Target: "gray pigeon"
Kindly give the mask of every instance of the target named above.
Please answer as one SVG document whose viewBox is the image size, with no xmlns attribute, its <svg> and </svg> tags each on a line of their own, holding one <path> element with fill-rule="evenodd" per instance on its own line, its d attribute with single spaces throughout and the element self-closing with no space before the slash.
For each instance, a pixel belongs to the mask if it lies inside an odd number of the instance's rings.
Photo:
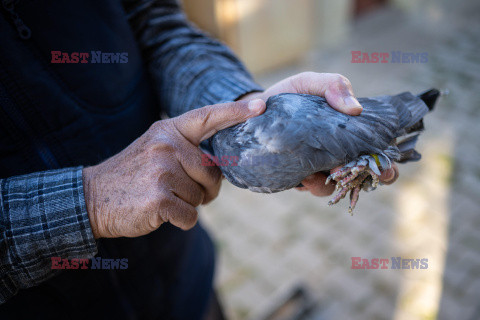
<svg viewBox="0 0 480 320">
<path fill-rule="evenodd" d="M 383 96 L 358 99 L 364 110 L 359 116 L 351 116 L 343 114 L 330 107 L 323 97 L 301 94 L 281 94 L 270 97 L 267 102 L 267 108 L 264 114 L 232 127 L 220 131 L 211 138 L 209 142 L 213 151 L 212 159 L 218 164 L 226 178 L 237 187 L 246 188 L 254 192 L 271 193 L 283 191 L 300 185 L 304 178 L 316 172 L 327 172 L 334 167 L 343 166 L 341 170 L 330 176 L 328 180 L 336 180 L 338 193 L 328 204 L 335 204 L 350 191 L 350 213 L 355 206 L 361 188 L 367 191 L 377 188 L 380 172 L 390 168 L 393 161 L 402 162 L 419 160 L 421 155 L 414 150 L 420 132 L 424 129 L 423 118 L 429 110 L 432 110 L 440 94 L 438 90 L 432 89 L 417 96 L 407 92 L 392 96 Z"/>
</svg>

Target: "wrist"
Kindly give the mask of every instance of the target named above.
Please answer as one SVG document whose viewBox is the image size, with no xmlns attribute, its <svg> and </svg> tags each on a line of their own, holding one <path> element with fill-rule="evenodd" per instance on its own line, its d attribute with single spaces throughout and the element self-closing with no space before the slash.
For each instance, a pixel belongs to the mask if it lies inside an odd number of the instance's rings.
<svg viewBox="0 0 480 320">
<path fill-rule="evenodd" d="M 93 175 L 93 167 L 89 167 L 82 170 L 82 176 L 85 202 L 91 229 L 95 239 L 101 238 L 101 236 L 98 227 L 98 221 L 95 208 L 95 198 L 93 188 L 94 190 Z"/>
</svg>

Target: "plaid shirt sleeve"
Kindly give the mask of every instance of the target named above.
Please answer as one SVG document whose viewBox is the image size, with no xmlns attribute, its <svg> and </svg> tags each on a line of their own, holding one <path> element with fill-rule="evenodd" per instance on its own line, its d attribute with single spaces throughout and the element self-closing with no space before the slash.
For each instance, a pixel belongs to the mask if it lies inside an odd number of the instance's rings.
<svg viewBox="0 0 480 320">
<path fill-rule="evenodd" d="M 177 0 L 122 0 L 128 18 L 149 68 L 162 108 L 170 117 L 174 117 L 196 108 L 228 101 L 234 101 L 246 93 L 264 90 L 254 82 L 251 76 L 243 65 L 228 47 L 216 40 L 209 37 L 188 22 Z"/>
<path fill-rule="evenodd" d="M 37 285 L 51 277 L 54 273 L 51 267 L 51 257 L 74 258 L 92 258 L 97 252 L 96 244 L 91 229 L 86 209 L 83 191 L 82 174 L 82 167 L 77 167 L 36 173 L 4 179 L 0 179 L 0 304 L 4 302 L 22 289 Z"/>
</svg>

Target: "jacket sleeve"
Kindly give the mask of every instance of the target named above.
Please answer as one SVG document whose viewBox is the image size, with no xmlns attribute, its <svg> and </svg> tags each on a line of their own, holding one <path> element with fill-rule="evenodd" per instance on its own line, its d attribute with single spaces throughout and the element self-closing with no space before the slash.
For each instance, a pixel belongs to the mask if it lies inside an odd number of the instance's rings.
<svg viewBox="0 0 480 320">
<path fill-rule="evenodd" d="M 88 259 L 93 257 L 97 251 L 95 240 L 92 233 L 85 205 L 82 178 L 82 167 L 41 172 L 4 179 L 0 179 L 0 303 L 4 302 L 22 289 L 37 285 L 51 277 L 54 273 L 52 269 L 52 257 L 59 257 L 69 259 L 77 258 Z"/>
<path fill-rule="evenodd" d="M 207 36 L 189 23 L 176 0 L 122 0 L 131 26 L 136 36 L 149 69 L 162 109 L 171 117 L 179 115 L 194 108 L 217 103 L 236 100 L 242 95 L 251 92 L 264 90 L 255 83 L 240 61 L 236 58 L 229 48 L 217 41 Z"/>
</svg>

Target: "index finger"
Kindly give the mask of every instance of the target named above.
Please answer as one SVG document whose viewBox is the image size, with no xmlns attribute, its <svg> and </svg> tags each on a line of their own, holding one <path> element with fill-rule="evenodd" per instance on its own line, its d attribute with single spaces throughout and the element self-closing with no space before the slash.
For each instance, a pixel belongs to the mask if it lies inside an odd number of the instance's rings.
<svg viewBox="0 0 480 320">
<path fill-rule="evenodd" d="M 354 95 L 352 86 L 349 80 L 343 75 L 332 73 L 321 73 L 307 72 L 292 78 L 292 83 L 300 82 L 300 92 L 297 93 L 305 93 L 324 97 L 332 108 L 345 114 L 352 115 L 358 115 L 364 110 Z"/>
</svg>

